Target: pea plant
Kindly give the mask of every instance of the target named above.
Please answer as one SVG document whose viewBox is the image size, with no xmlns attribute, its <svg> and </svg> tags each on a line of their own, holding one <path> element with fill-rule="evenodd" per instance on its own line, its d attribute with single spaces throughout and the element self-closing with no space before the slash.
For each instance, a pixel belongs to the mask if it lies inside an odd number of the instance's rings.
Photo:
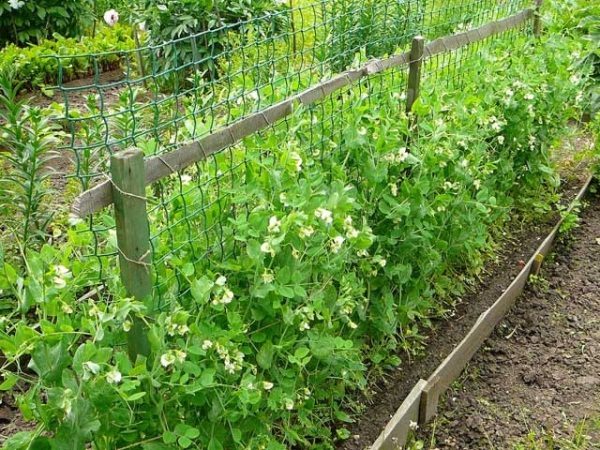
<svg viewBox="0 0 600 450">
<path fill-rule="evenodd" d="M 461 85 L 439 89 L 439 80 L 426 78 L 413 113 L 418 118 L 419 136 L 406 145 L 411 121 L 401 108 L 398 75 L 382 74 L 312 107 L 296 109 L 293 117 L 148 190 L 157 303 L 161 304 L 153 314 L 126 294 L 112 265 L 105 265 L 105 287 L 94 277 L 103 258 L 81 258 L 92 247 L 108 254 L 117 251 L 109 214 L 93 219 L 110 229 L 91 234 L 87 223 L 75 223 L 61 252 L 46 246 L 30 255 L 30 270 L 24 274 L 0 259 L 0 290 L 10 290 L 19 311 L 0 323 L 2 390 L 14 389 L 23 418 L 36 423 L 36 429 L 15 434 L 4 448 L 176 450 L 190 448 L 215 450 L 235 448 L 278 450 L 289 448 L 331 449 L 350 434 L 344 427 L 362 407 L 355 400 L 371 379 L 419 351 L 432 319 L 443 315 L 481 271 L 509 219 L 532 219 L 547 213 L 559 181 L 548 159 L 550 147 L 576 109 L 571 104 L 579 88 L 567 63 L 573 48 L 559 39 L 548 43 L 553 51 L 522 38 L 517 42 L 491 44 L 464 74 Z M 147 323 L 151 356 L 133 361 L 126 354 L 126 334 L 137 317 Z M 142 135 L 135 143 L 150 152 L 161 146 L 161 141 Z M 126 135 L 133 125 L 124 119 L 114 123 L 115 136 Z M 193 136 L 199 125 L 190 118 L 182 130 Z M 82 129 L 82 136 L 96 134 L 94 127 Z M 517 44 L 520 54 L 509 51 Z"/>
</svg>

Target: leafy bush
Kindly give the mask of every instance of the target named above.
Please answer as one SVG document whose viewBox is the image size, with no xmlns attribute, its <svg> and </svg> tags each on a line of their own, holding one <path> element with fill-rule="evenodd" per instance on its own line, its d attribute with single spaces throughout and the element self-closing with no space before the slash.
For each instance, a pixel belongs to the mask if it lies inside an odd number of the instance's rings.
<svg viewBox="0 0 600 450">
<path fill-rule="evenodd" d="M 98 450 L 128 447 L 149 450 L 257 448 L 280 450 L 287 448 L 330 449 L 333 445 L 331 423 L 352 420 L 347 412 L 355 391 L 366 387 L 368 373 L 400 363 L 399 354 L 416 351 L 430 318 L 440 314 L 480 270 L 500 228 L 514 212 L 529 215 L 545 212 L 557 178 L 548 162 L 548 145 L 559 135 L 572 110 L 569 106 L 577 91 L 567 67 L 571 50 L 558 39 L 540 47 L 522 39 L 480 56 L 459 87 L 439 92 L 439 79 L 424 79 L 422 98 L 414 106 L 419 119 L 419 139 L 404 148 L 409 120 L 401 111 L 395 94 L 399 80 L 389 73 L 370 81 L 373 95 L 362 95 L 366 86 L 357 87 L 310 110 L 298 110 L 293 117 L 266 133 L 246 138 L 242 149 L 237 147 L 161 186 L 176 191 L 172 204 L 162 204 L 150 215 L 160 295 L 170 301 L 167 310 L 151 316 L 145 306 L 127 298 L 112 266 L 106 267 L 109 292 L 78 300 L 92 285 L 97 259 L 80 260 L 79 252 L 88 245 L 116 252 L 114 235 L 98 234 L 105 242 L 86 242 L 86 223 L 71 231 L 64 253 L 47 247 L 31 255 L 30 273 L 22 275 L 5 263 L 0 273 L 0 289 L 29 285 L 14 295 L 25 319 L 16 316 L 0 333 L 0 348 L 7 359 L 0 389 L 9 389 L 19 382 L 27 388 L 17 399 L 25 418 L 40 423 L 37 431 L 17 434 L 5 446 L 11 450 L 30 448 L 82 449 L 91 443 Z M 149 322 L 152 355 L 148 361 L 130 362 L 123 347 L 133 314 Z M 219 234 L 226 248 L 198 259 L 212 242 L 201 234 Z M 26 361 L 36 377 L 8 370 L 9 363 Z M 209 184 L 235 165 L 242 168 L 230 180 Z M 244 209 L 249 214 L 227 215 L 223 212 Z M 314 133 L 323 147 L 310 147 Z M 190 229 L 200 230 L 197 239 L 189 239 Z M 169 240 L 160 236 L 169 225 Z M 140 148 L 153 145 L 138 139 Z M 101 218 L 108 228 L 112 218 Z"/>
<path fill-rule="evenodd" d="M 40 44 L 21 49 L 12 43 L 0 51 L 0 71 L 14 70 L 15 82 L 22 83 L 27 87 L 43 87 L 47 85 L 56 85 L 62 71 L 62 83 L 94 74 L 96 63 L 100 71 L 104 71 L 119 68 L 120 58 L 119 52 L 134 48 L 134 44 L 130 34 L 130 29 L 125 26 L 117 26 L 113 28 L 101 27 L 95 37 L 85 37 L 80 39 L 66 38 L 58 36 L 52 40 L 43 40 Z M 97 57 L 85 56 L 93 53 L 99 53 Z M 60 63 L 54 55 L 61 55 Z M 59 64 L 62 69 L 59 72 Z"/>
<path fill-rule="evenodd" d="M 56 33 L 63 36 L 70 37 L 80 36 L 85 28 L 92 23 L 91 8 L 92 0 L 0 0 L 0 47 L 12 42 L 18 45 L 23 45 L 31 43 L 37 43 L 52 36 Z"/>
<path fill-rule="evenodd" d="M 213 58 L 219 56 L 227 46 L 227 31 L 238 30 L 242 22 L 271 13 L 274 13 L 282 8 L 279 2 L 272 0 L 229 0 L 218 2 L 207 0 L 141 0 L 141 5 L 137 15 L 139 21 L 143 21 L 148 30 L 151 44 L 157 45 L 176 39 L 183 39 L 176 44 L 164 47 L 159 63 L 165 68 L 181 67 L 192 62 L 202 64 L 204 69 L 215 75 L 216 71 Z M 276 14 L 271 14 L 265 20 L 257 21 L 253 31 L 264 34 L 270 33 L 283 26 L 281 16 Z M 199 33 L 205 33 L 195 38 L 188 38 Z"/>
</svg>

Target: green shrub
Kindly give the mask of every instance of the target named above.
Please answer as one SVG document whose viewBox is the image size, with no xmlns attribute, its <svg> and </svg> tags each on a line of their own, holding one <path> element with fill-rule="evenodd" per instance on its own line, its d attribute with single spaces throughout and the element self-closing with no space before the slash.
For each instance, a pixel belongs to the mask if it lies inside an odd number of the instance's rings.
<svg viewBox="0 0 600 450">
<path fill-rule="evenodd" d="M 39 42 L 52 36 L 57 33 L 63 36 L 72 37 L 80 36 L 85 28 L 90 25 L 92 21 L 91 10 L 92 0 L 0 0 L 0 48 L 9 43 L 22 45 Z"/>
<path fill-rule="evenodd" d="M 94 74 L 96 63 L 98 71 L 104 71 L 118 68 L 121 58 L 120 52 L 134 48 L 134 43 L 130 35 L 131 31 L 129 27 L 117 25 L 113 28 L 107 27 L 101 27 L 95 37 L 86 37 L 79 39 L 57 36 L 53 39 L 43 40 L 40 44 L 24 48 L 12 44 L 0 51 L 0 71 L 14 70 L 15 81 L 23 84 L 28 88 L 50 86 L 58 84 L 60 75 L 62 83 Z M 95 53 L 99 53 L 97 57 L 86 56 Z M 61 55 L 60 65 L 58 58 L 52 55 Z"/>
</svg>

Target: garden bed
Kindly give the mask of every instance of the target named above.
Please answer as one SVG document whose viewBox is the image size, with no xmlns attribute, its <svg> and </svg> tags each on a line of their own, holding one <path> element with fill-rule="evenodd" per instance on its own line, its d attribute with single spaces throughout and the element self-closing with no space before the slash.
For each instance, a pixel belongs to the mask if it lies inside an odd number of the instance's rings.
<svg viewBox="0 0 600 450">
<path fill-rule="evenodd" d="M 600 353 L 598 327 L 600 316 L 600 267 L 597 256 L 600 231 L 600 200 L 596 194 L 587 198 L 590 205 L 583 214 L 579 228 L 568 238 L 562 241 L 553 259 L 546 264 L 540 276 L 529 287 L 516 307 L 501 324 L 442 402 L 438 419 L 422 433 L 422 437 L 439 449 L 450 448 L 479 448 L 483 445 L 498 448 L 508 448 L 532 433 L 548 434 L 560 448 L 566 448 L 557 442 L 562 437 L 575 435 L 579 422 L 589 418 L 592 425 L 588 431 L 590 447 L 582 444 L 581 448 L 598 448 L 600 433 L 592 424 L 600 415 L 598 397 L 600 393 Z"/>
</svg>

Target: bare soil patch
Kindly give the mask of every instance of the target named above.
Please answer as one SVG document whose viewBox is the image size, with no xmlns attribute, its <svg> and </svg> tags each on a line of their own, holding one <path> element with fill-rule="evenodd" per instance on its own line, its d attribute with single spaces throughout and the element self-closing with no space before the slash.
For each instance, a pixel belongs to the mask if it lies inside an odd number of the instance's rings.
<svg viewBox="0 0 600 450">
<path fill-rule="evenodd" d="M 428 442 L 434 442 L 437 449 L 507 449 L 532 431 L 565 437 L 573 434 L 576 424 L 584 419 L 600 418 L 600 196 L 588 197 L 591 204 L 584 212 L 580 225 L 571 238 L 559 244 L 553 260 L 547 261 L 539 279 L 529 286 L 514 308 L 496 330 L 453 388 L 449 390 L 440 406 L 439 418 L 421 436 Z M 597 430 L 591 430 L 591 448 L 600 448 L 600 436 Z"/>
</svg>

